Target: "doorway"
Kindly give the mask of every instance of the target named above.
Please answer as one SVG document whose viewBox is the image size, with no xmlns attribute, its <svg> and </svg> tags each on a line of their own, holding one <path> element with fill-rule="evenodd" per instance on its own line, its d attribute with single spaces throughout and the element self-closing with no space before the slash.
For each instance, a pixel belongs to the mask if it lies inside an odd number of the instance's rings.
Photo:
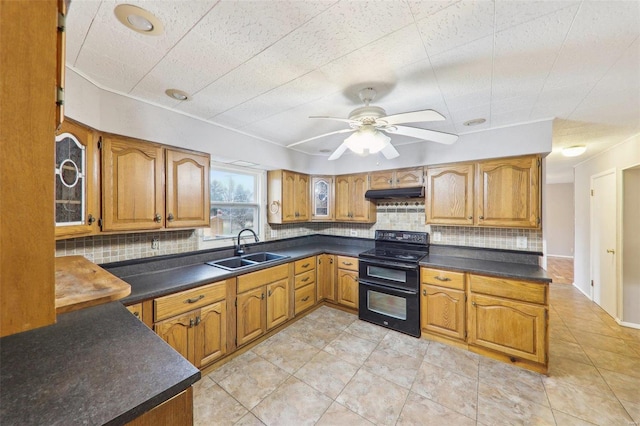
<svg viewBox="0 0 640 426">
<path fill-rule="evenodd" d="M 618 319 L 617 313 L 617 295 L 616 262 L 617 234 L 616 228 L 617 208 L 617 199 L 616 170 L 614 169 L 591 177 L 591 279 L 592 285 L 591 298 L 615 319 Z"/>
<path fill-rule="evenodd" d="M 622 258 L 621 279 L 621 312 L 619 312 L 623 325 L 640 329 L 640 262 L 638 262 L 640 255 L 640 211 L 640 164 L 622 171 L 622 228 L 621 232 Z"/>
</svg>

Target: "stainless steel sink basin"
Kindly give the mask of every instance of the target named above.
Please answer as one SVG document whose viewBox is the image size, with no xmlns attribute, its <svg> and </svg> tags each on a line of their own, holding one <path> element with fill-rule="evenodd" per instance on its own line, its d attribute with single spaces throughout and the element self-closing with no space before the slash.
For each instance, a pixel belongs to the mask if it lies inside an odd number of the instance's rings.
<svg viewBox="0 0 640 426">
<path fill-rule="evenodd" d="M 242 256 L 242 259 L 251 261 L 261 263 L 283 259 L 290 257 L 273 253 L 265 252 L 259 252 L 254 254 L 246 255 Z"/>
<path fill-rule="evenodd" d="M 237 270 L 271 262 L 273 262 L 290 257 L 267 252 L 259 252 L 252 254 L 232 257 L 209 262 L 206 262 L 206 264 L 228 270 Z"/>
</svg>

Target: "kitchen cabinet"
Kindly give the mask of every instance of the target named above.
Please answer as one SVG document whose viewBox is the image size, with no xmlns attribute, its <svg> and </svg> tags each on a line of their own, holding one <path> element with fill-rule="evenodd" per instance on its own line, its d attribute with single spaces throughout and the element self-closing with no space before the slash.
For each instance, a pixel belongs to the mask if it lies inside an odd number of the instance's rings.
<svg viewBox="0 0 640 426">
<path fill-rule="evenodd" d="M 126 424 L 128 426 L 159 426 L 163 425 L 180 426 L 193 426 L 193 387 L 189 388 L 170 399 L 139 416 L 139 417 Z"/>
<path fill-rule="evenodd" d="M 294 303 L 295 315 L 315 305 L 316 301 L 316 288 L 317 284 L 316 279 L 316 256 L 300 259 L 294 263 L 294 284 L 295 294 Z"/>
<path fill-rule="evenodd" d="M 540 187 L 540 156 L 526 156 L 483 161 L 472 164 L 453 164 L 427 168 L 426 209 L 426 223 L 430 224 L 522 228 L 540 228 L 540 210 L 541 206 Z"/>
<path fill-rule="evenodd" d="M 99 152 L 97 148 L 96 134 L 93 129 L 66 119 L 56 134 L 55 143 L 56 147 L 55 176 L 55 220 L 56 224 L 55 233 L 56 239 L 72 238 L 91 235 L 99 232 L 97 220 L 100 216 L 100 165 Z"/>
<path fill-rule="evenodd" d="M 276 170 L 274 171 L 268 171 L 267 177 L 268 183 L 268 210 L 267 214 L 268 222 L 276 224 L 310 221 L 309 206 L 309 176 L 304 174 L 283 170 Z"/>
<path fill-rule="evenodd" d="M 227 341 L 226 337 L 227 325 L 227 317 L 225 296 L 227 283 L 223 281 L 206 285 L 201 287 L 154 299 L 154 329 L 157 334 L 184 357 L 197 367 L 201 368 L 224 356 L 227 351 Z"/>
<path fill-rule="evenodd" d="M 285 264 L 242 275 L 237 278 L 237 286 L 236 343 L 238 347 L 260 336 L 269 330 L 289 320 L 289 302 L 290 298 L 289 273 L 289 265 Z"/>
<path fill-rule="evenodd" d="M 327 300 L 331 302 L 336 302 L 335 289 L 336 265 L 335 255 L 325 254 L 317 256 L 317 300 Z"/>
<path fill-rule="evenodd" d="M 335 180 L 336 206 L 335 216 L 337 221 L 350 222 L 375 223 L 376 219 L 376 205 L 365 198 L 365 194 L 369 187 L 369 178 L 368 174 L 356 174 L 352 175 L 344 175 L 336 176 Z"/>
<path fill-rule="evenodd" d="M 33 2 L 2 1 L 0 8 L 0 38 L 2 45 L 0 60 L 2 95 L 0 102 L 0 170 L 0 204 L 2 208 L 2 219 L 0 223 L 0 269 L 3 273 L 0 288 L 0 337 L 10 335 L 56 323 L 54 267 L 55 236 L 54 211 L 54 184 L 51 167 L 55 160 L 53 143 L 60 116 L 56 114 L 56 94 L 57 64 L 64 61 L 57 37 L 58 15 L 58 2 L 54 0 Z"/>
<path fill-rule="evenodd" d="M 337 273 L 337 277 L 336 302 L 341 305 L 354 309 L 358 309 L 359 301 L 358 264 L 358 260 L 354 258 L 342 256 L 338 256 L 337 259 L 338 266 Z"/>
<path fill-rule="evenodd" d="M 426 174 L 426 223 L 431 224 L 456 225 L 474 225 L 474 164 L 460 164 L 455 165 L 432 167 L 428 167 Z"/>
<path fill-rule="evenodd" d="M 102 140 L 102 231 L 132 231 L 205 226 L 209 225 L 209 155 L 176 149 L 169 149 L 157 144 L 114 135 L 103 135 Z"/>
<path fill-rule="evenodd" d="M 423 167 L 416 167 L 414 168 L 402 169 L 373 172 L 370 175 L 371 184 L 369 189 L 389 189 L 394 188 L 417 187 L 423 185 L 423 177 L 424 171 Z"/>
<path fill-rule="evenodd" d="M 311 200 L 311 221 L 333 221 L 335 217 L 334 188 L 334 178 L 327 176 L 313 176 L 311 179 L 311 190 L 310 194 Z"/>
<path fill-rule="evenodd" d="M 469 330 L 468 341 L 470 348 L 487 355 L 496 354 L 514 363 L 522 361 L 532 363 L 538 371 L 546 372 L 548 356 L 548 284 L 535 283 L 470 274 L 469 279 L 470 292 L 468 299 Z"/>
<path fill-rule="evenodd" d="M 132 313 L 135 317 L 141 321 L 143 321 L 142 311 L 143 309 L 143 304 L 141 303 L 137 303 L 132 305 L 126 306 L 127 310 Z"/>
<path fill-rule="evenodd" d="M 464 341 L 466 336 L 466 315 L 465 274 L 428 268 L 421 268 L 421 330 L 427 334 L 431 333 L 453 339 Z"/>
</svg>

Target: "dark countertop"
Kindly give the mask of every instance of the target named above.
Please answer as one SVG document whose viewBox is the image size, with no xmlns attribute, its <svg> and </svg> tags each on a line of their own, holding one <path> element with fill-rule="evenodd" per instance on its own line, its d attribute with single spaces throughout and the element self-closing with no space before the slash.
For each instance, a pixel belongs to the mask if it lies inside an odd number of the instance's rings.
<svg viewBox="0 0 640 426">
<path fill-rule="evenodd" d="M 290 257 L 278 261 L 234 271 L 229 271 L 205 264 L 203 262 L 222 258 L 212 253 L 208 259 L 205 254 L 191 255 L 198 263 L 177 266 L 173 268 L 141 272 L 131 275 L 117 275 L 131 285 L 131 294 L 120 301 L 127 305 L 207 284 L 307 257 L 325 253 L 355 257 L 370 247 L 363 247 L 362 243 L 350 245 L 343 238 L 334 243 L 327 239 L 312 243 L 307 239 L 293 239 L 287 244 L 281 243 L 272 250 L 267 244 L 252 249 L 249 253 L 263 250 Z M 420 265 L 486 274 L 494 276 L 540 282 L 551 282 L 545 270 L 533 264 L 432 254 L 421 261 Z M 482 255 L 502 260 L 514 255 L 498 250 L 488 251 L 482 250 Z M 451 248 L 446 248 L 445 252 L 466 255 L 469 248 L 452 252 Z M 442 252 L 445 248 L 431 245 L 433 251 Z"/>
<path fill-rule="evenodd" d="M 13 425 L 124 424 L 188 388 L 200 378 L 200 372 L 152 331 L 127 311 L 119 301 L 60 315 L 56 324 L 0 339 L 0 425 Z"/>
</svg>

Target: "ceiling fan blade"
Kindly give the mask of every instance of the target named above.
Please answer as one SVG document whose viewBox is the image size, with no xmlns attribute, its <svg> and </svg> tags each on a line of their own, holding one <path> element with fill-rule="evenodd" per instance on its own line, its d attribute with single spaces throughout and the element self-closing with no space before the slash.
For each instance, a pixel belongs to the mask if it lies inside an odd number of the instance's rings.
<svg viewBox="0 0 640 426">
<path fill-rule="evenodd" d="M 383 154 L 386 159 L 391 159 L 395 158 L 399 156 L 399 154 L 395 147 L 390 143 L 388 143 L 380 152 Z"/>
<path fill-rule="evenodd" d="M 383 121 L 390 125 L 406 123 L 424 122 L 437 121 L 442 121 L 446 118 L 436 111 L 432 110 L 421 110 L 419 111 L 409 112 L 391 115 L 384 117 L 379 118 L 380 121 Z"/>
<path fill-rule="evenodd" d="M 453 134 L 442 132 L 406 126 L 395 126 L 390 129 L 379 129 L 389 133 L 413 137 L 419 139 L 450 145 L 457 141 L 458 136 Z"/>
<path fill-rule="evenodd" d="M 355 129 L 349 128 L 323 134 L 303 140 L 290 144 L 286 146 L 288 148 L 308 142 L 317 139 L 331 135 L 336 134 L 347 133 L 356 131 L 358 129 Z"/>
<path fill-rule="evenodd" d="M 316 119 L 326 119 L 331 120 L 340 121 L 348 123 L 354 123 L 359 124 L 360 122 L 356 120 L 347 119 L 343 118 L 334 117 L 326 116 L 309 116 L 309 118 Z"/>
<path fill-rule="evenodd" d="M 344 152 L 348 149 L 347 146 L 346 142 L 343 142 L 331 155 L 328 159 L 329 160 L 335 160 L 341 157 Z"/>
</svg>

